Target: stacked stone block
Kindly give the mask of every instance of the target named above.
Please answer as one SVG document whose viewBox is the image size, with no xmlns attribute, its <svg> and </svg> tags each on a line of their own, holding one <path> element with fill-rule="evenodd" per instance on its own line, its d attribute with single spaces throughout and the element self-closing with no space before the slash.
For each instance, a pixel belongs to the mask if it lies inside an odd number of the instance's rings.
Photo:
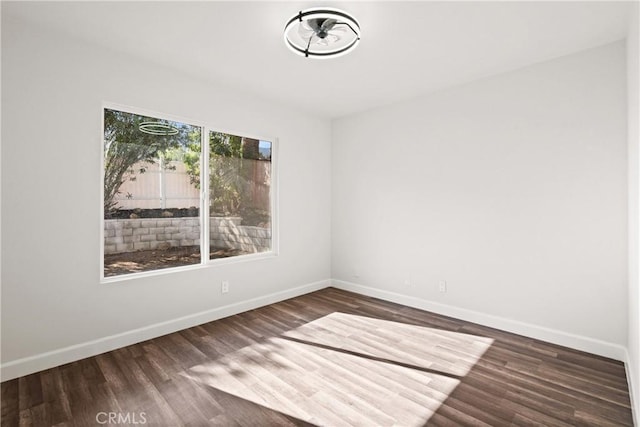
<svg viewBox="0 0 640 427">
<path fill-rule="evenodd" d="M 143 250 L 165 249 L 172 247 L 200 245 L 200 227 L 198 218 L 158 218 L 156 219 L 121 219 L 105 220 L 105 254 L 128 252 Z"/>
<path fill-rule="evenodd" d="M 200 224 L 198 218 L 158 218 L 156 219 L 113 219 L 104 221 L 104 254 L 122 253 L 143 250 L 167 249 L 171 247 L 200 246 Z M 211 217 L 210 222 L 210 235 L 212 248 L 235 249 L 250 253 L 269 251 L 271 246 L 271 229 L 267 228 L 241 225 L 242 217 Z"/>
<path fill-rule="evenodd" d="M 241 225 L 242 217 L 212 217 L 210 223 L 210 238 L 212 248 L 223 248 L 240 250 L 249 253 L 257 253 L 271 250 L 271 229 L 253 226 L 245 226 Z"/>
</svg>

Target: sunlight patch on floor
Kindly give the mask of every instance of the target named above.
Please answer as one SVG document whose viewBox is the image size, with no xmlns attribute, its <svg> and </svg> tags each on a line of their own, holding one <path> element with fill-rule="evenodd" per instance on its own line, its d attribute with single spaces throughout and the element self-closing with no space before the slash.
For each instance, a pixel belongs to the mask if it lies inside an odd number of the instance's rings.
<svg viewBox="0 0 640 427">
<path fill-rule="evenodd" d="M 284 334 L 284 336 L 375 357 L 393 361 L 456 376 L 465 376 L 478 360 L 493 343 L 494 339 L 432 328 L 338 312 L 337 311 Z"/>
<path fill-rule="evenodd" d="M 278 337 L 245 347 L 215 361 L 197 366 L 189 370 L 189 378 L 211 387 L 316 425 L 391 425 L 422 426 L 440 406 L 494 341 L 487 338 L 342 313 L 332 313 Z"/>
</svg>

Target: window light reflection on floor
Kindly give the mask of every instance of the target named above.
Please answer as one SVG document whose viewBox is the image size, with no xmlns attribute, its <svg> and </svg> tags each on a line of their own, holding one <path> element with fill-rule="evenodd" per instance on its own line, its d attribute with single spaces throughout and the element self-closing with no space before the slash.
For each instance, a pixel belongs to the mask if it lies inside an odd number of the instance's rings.
<svg viewBox="0 0 640 427">
<path fill-rule="evenodd" d="M 188 377 L 198 382 L 260 405 L 317 425 L 390 425 L 421 426 L 428 420 L 492 344 L 492 339 L 477 336 L 344 313 L 335 312 L 287 332 L 281 336 L 245 347 L 217 360 L 193 367 Z"/>
</svg>

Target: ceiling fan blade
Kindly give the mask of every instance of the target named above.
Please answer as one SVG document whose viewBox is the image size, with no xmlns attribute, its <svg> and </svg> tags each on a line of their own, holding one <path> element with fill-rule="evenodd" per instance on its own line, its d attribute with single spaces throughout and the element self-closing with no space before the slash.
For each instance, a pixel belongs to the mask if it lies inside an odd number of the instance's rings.
<svg viewBox="0 0 640 427">
<path fill-rule="evenodd" d="M 320 31 L 324 21 L 324 19 L 318 18 L 312 18 L 314 19 L 309 19 L 305 21 L 303 21 L 303 25 L 306 25 L 311 29 L 316 32 Z"/>
<path fill-rule="evenodd" d="M 330 31 L 330 33 L 337 33 L 335 32 L 341 33 L 345 33 L 349 31 L 348 28 L 348 27 L 340 25 L 333 27 Z"/>
<path fill-rule="evenodd" d="M 306 28 L 302 25 L 301 24 L 298 28 L 298 33 L 303 40 L 308 40 L 317 33 L 314 30 L 310 28 Z"/>
<path fill-rule="evenodd" d="M 322 43 L 328 46 L 329 45 L 338 42 L 341 38 L 340 36 L 332 33 L 330 33 L 323 39 L 322 40 L 326 43 Z"/>
<path fill-rule="evenodd" d="M 328 18 L 329 19 L 325 19 L 322 23 L 320 27 L 320 30 L 327 32 L 334 28 L 338 21 L 336 19 Z"/>
</svg>

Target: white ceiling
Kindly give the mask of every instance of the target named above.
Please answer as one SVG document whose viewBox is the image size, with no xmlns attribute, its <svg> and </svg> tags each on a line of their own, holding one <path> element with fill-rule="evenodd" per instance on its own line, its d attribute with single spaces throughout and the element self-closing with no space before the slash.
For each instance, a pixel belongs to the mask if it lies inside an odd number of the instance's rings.
<svg viewBox="0 0 640 427">
<path fill-rule="evenodd" d="M 440 89 L 622 39 L 626 36 L 629 2 L 334 2 L 236 2 L 2 2 L 3 20 L 16 18 L 55 28 L 98 44 L 159 63 L 234 89 L 248 92 L 302 110 L 330 118 L 338 117 L 417 96 Z M 337 7 L 351 13 L 359 20 L 362 30 L 362 42 L 352 53 L 339 58 L 319 60 L 296 56 L 284 46 L 282 32 L 286 21 L 299 10 L 315 6 Z"/>
</svg>

